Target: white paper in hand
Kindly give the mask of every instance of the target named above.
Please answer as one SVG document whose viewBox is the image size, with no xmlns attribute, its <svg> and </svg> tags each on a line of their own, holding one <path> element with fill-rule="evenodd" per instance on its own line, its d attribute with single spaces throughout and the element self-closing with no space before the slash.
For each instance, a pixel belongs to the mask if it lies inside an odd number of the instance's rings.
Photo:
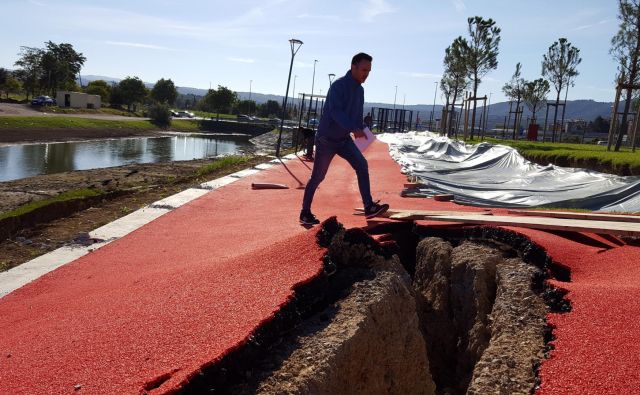
<svg viewBox="0 0 640 395">
<path fill-rule="evenodd" d="M 368 147 L 376 138 L 367 126 L 363 130 L 365 137 L 357 138 L 353 139 L 356 145 L 361 152 L 364 152 Z"/>
</svg>

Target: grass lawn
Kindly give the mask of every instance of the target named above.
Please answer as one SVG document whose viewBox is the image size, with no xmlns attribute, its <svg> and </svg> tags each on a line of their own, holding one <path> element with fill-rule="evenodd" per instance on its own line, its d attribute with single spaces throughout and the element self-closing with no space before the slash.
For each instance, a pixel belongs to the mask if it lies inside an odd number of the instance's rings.
<svg viewBox="0 0 640 395">
<path fill-rule="evenodd" d="M 55 117 L 37 116 L 35 117 L 4 117 L 0 118 L 0 130 L 7 129 L 90 129 L 110 129 L 114 130 L 123 129 L 145 131 L 159 130 L 159 127 L 146 120 L 140 120 L 133 117 L 131 120 L 110 120 L 68 117 Z M 171 125 L 170 130 L 174 130 L 195 131 L 199 130 L 198 122 L 193 120 L 173 120 Z"/>
</svg>

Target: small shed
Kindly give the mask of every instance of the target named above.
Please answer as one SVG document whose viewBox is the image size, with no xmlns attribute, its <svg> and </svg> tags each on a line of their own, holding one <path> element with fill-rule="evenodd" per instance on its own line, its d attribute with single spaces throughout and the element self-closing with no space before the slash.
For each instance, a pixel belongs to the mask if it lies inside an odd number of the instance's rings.
<svg viewBox="0 0 640 395">
<path fill-rule="evenodd" d="M 56 97 L 57 106 L 61 107 L 82 108 L 99 109 L 101 106 L 101 97 L 98 95 L 93 95 L 85 93 L 79 92 L 62 91 L 58 91 Z"/>
</svg>

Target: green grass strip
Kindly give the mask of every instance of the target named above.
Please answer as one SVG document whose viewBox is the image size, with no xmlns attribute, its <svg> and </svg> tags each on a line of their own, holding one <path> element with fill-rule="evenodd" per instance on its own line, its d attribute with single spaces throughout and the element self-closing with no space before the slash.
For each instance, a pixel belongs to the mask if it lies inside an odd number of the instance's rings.
<svg viewBox="0 0 640 395">
<path fill-rule="evenodd" d="M 59 116 L 51 117 L 45 115 L 37 117 L 0 117 L 0 131 L 9 129 L 13 130 L 18 129 L 64 129 L 115 130 L 121 129 L 143 131 L 150 131 L 159 130 L 160 128 L 147 120 L 142 120 L 132 117 L 131 120 L 112 120 L 96 119 L 73 117 L 63 117 Z M 199 125 L 196 120 L 177 120 L 173 119 L 171 125 L 167 130 L 192 131 L 199 131 Z"/>
<path fill-rule="evenodd" d="M 11 217 L 16 217 L 33 211 L 42 207 L 48 206 L 53 203 L 74 200 L 103 195 L 104 191 L 93 189 L 81 189 L 77 190 L 67 191 L 50 198 L 34 201 L 23 205 L 11 211 L 0 214 L 0 220 Z"/>
<path fill-rule="evenodd" d="M 215 161 L 202 167 L 196 171 L 196 176 L 201 177 L 219 170 L 236 165 L 244 163 L 250 160 L 252 157 L 248 156 L 232 155 L 216 159 Z"/>
<path fill-rule="evenodd" d="M 74 117 L 50 116 L 43 115 L 36 117 L 4 117 L 0 118 L 0 130 L 5 129 L 124 129 L 147 130 L 155 130 L 159 128 L 148 121 L 132 118 L 132 120 L 112 120 L 94 119 Z"/>
</svg>

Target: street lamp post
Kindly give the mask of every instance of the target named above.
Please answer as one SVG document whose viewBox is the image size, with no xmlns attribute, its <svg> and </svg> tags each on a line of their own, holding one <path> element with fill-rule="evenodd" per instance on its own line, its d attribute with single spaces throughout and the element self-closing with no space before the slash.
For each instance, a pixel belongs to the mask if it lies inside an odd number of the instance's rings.
<svg viewBox="0 0 640 395">
<path fill-rule="evenodd" d="M 281 140 L 284 122 L 284 119 L 286 114 L 286 110 L 288 95 L 290 80 L 294 58 L 299 49 L 303 43 L 301 40 L 295 39 L 290 39 L 291 53 L 290 69 L 289 70 L 287 86 L 283 106 L 282 117 L 281 122 L 276 148 L 276 157 L 280 157 L 280 152 Z"/>
</svg>

